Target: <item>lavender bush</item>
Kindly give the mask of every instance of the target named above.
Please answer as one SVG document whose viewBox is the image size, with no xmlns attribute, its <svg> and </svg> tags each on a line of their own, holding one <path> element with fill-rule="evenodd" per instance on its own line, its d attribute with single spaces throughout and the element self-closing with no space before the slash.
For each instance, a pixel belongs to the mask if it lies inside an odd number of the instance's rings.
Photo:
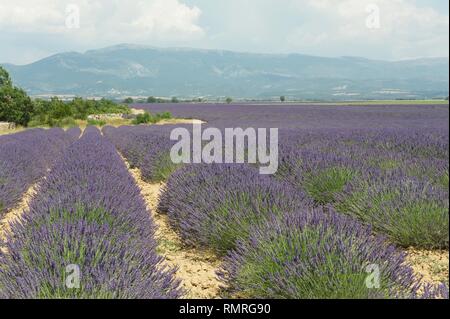
<svg viewBox="0 0 450 319">
<path fill-rule="evenodd" d="M 170 177 L 160 198 L 159 211 L 168 213 L 172 227 L 176 228 L 186 243 L 211 248 L 220 254 L 224 254 L 235 246 L 237 240 L 248 237 L 249 228 L 253 225 L 263 222 L 269 215 L 283 213 L 287 211 L 296 210 L 309 204 L 302 192 L 296 192 L 288 185 L 275 181 L 269 177 L 260 175 L 257 169 L 243 164 L 239 165 L 228 164 L 198 165 L 194 164 L 182 167 Z"/>
<path fill-rule="evenodd" d="M 281 298 L 296 299 L 341 298 L 363 299 L 370 298 L 417 298 L 422 285 L 418 279 L 414 277 L 412 269 L 405 265 L 404 254 L 386 242 L 384 238 L 372 236 L 371 230 L 363 226 L 351 218 L 331 212 L 325 213 L 320 209 L 285 214 L 280 218 L 274 218 L 251 229 L 249 240 L 240 241 L 236 249 L 227 256 L 219 274 L 227 284 L 229 295 L 247 298 Z M 445 296 L 448 291 L 448 286 L 440 286 L 437 291 L 428 287 L 426 291 L 427 297 Z M 379 269 L 379 282 L 374 282 L 369 276 L 375 269 Z"/>
<path fill-rule="evenodd" d="M 0 218 L 19 201 L 28 188 L 40 178 L 44 176 L 55 160 L 64 148 L 74 141 L 74 138 L 60 129 L 52 129 L 48 130 L 38 129 L 35 129 L 11 135 L 0 137 Z"/>
<path fill-rule="evenodd" d="M 305 191 L 317 205 L 322 205 L 334 203 L 338 194 L 342 192 L 347 184 L 354 179 L 356 179 L 360 173 L 361 168 L 356 160 L 346 151 L 339 154 L 332 151 L 327 151 L 328 144 L 323 145 L 305 146 L 298 148 L 294 146 L 289 146 L 292 150 L 281 154 L 281 162 L 279 171 L 277 176 L 301 191 Z M 280 150 L 285 151 L 286 147 Z"/>
<path fill-rule="evenodd" d="M 82 138 L 66 150 L 62 159 L 56 163 L 48 177 L 40 184 L 37 195 L 32 200 L 29 211 L 25 212 L 19 221 L 12 223 L 12 235 L 8 236 L 5 247 L 8 253 L 0 252 L 0 297 L 7 298 L 175 298 L 182 295 L 173 276 L 174 269 L 169 269 L 164 265 L 161 257 L 157 255 L 154 235 L 155 227 L 138 188 L 112 144 L 103 139 L 97 129 L 90 127 L 85 132 Z M 71 274 L 66 267 L 71 265 L 78 267 L 81 275 L 79 288 L 68 287 L 66 283 Z"/>
<path fill-rule="evenodd" d="M 342 197 L 342 199 L 336 206 L 339 211 L 355 216 L 364 222 L 373 226 L 374 230 L 387 235 L 393 242 L 406 247 L 412 246 L 429 249 L 447 249 L 449 244 L 449 206 L 448 193 L 427 183 L 397 175 L 387 176 L 382 175 L 368 177 L 348 186 Z"/>
<path fill-rule="evenodd" d="M 73 140 L 77 140 L 81 135 L 82 133 L 81 129 L 78 127 L 72 127 L 74 128 L 69 128 L 66 132 Z"/>
</svg>

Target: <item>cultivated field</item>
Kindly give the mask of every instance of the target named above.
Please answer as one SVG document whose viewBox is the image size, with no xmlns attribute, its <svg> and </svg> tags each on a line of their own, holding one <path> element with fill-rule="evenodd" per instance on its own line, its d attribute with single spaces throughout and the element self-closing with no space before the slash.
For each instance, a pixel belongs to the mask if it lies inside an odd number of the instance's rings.
<svg viewBox="0 0 450 319">
<path fill-rule="evenodd" d="M 246 127 L 279 128 L 279 168 L 275 175 L 260 175 L 257 166 L 252 164 L 174 164 L 169 157 L 174 142 L 169 139 L 171 130 L 178 127 L 193 128 L 188 124 L 149 125 L 77 129 L 34 129 L 0 137 L 0 298 L 365 298 L 448 298 L 449 236 L 449 106 L 444 105 L 280 105 L 147 104 L 134 106 L 154 113 L 170 111 L 175 118 L 201 119 L 204 127 L 227 128 Z"/>
</svg>

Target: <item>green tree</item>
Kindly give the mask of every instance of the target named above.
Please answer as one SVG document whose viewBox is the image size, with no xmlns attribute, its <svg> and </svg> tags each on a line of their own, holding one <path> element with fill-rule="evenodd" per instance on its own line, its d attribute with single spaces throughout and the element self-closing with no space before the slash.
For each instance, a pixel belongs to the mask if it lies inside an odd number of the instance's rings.
<svg viewBox="0 0 450 319">
<path fill-rule="evenodd" d="M 179 101 L 177 97 L 172 97 L 171 102 L 174 103 L 179 103 Z"/>
<path fill-rule="evenodd" d="M 12 86 L 12 82 L 9 74 L 4 68 L 0 66 L 0 86 L 4 86 L 4 85 L 8 86 Z"/>
<path fill-rule="evenodd" d="M 229 104 L 234 100 L 230 97 L 227 97 L 226 99 L 226 103 Z"/>
<path fill-rule="evenodd" d="M 86 120 L 88 115 L 89 115 L 91 110 L 89 108 L 90 104 L 83 100 L 83 98 L 77 97 L 76 96 L 71 103 L 73 112 L 76 119 Z"/>
<path fill-rule="evenodd" d="M 32 116 L 34 108 L 33 103 L 24 90 L 13 86 L 9 73 L 4 68 L 0 67 L 0 121 L 12 122 L 19 125 L 27 126 Z"/>
<path fill-rule="evenodd" d="M 25 91 L 19 88 L 15 87 L 11 85 L 2 85 L 0 88 L 0 121 L 12 122 L 18 125 L 27 126 L 33 114 L 34 106 L 32 101 Z"/>
<path fill-rule="evenodd" d="M 155 97 L 151 96 L 147 98 L 147 103 L 156 103 L 157 101 L 157 99 Z"/>
<path fill-rule="evenodd" d="M 127 98 L 123 101 L 123 103 L 128 104 L 130 104 L 134 102 L 133 98 L 129 97 Z"/>
<path fill-rule="evenodd" d="M 285 102 L 286 99 L 285 96 L 280 96 L 280 100 L 281 102 Z"/>
<path fill-rule="evenodd" d="M 62 119 L 68 117 L 72 117 L 73 115 L 73 111 L 71 105 L 61 100 L 56 97 L 53 97 L 50 102 L 49 105 L 50 114 L 51 118 L 58 119 Z"/>
</svg>

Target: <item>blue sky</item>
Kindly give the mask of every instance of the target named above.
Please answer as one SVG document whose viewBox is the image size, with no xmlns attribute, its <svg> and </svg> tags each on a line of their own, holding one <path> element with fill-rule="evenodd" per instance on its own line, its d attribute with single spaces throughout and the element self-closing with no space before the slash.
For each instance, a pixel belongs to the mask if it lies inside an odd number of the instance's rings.
<svg viewBox="0 0 450 319">
<path fill-rule="evenodd" d="M 292 52 L 325 56 L 360 56 L 376 59 L 396 60 L 423 57 L 448 56 L 449 5 L 448 0 L 146 0 L 0 0 L 0 61 L 20 64 L 29 63 L 52 54 L 65 51 L 82 51 L 122 43 L 133 43 L 158 46 L 192 47 L 268 53 L 288 53 Z"/>
</svg>

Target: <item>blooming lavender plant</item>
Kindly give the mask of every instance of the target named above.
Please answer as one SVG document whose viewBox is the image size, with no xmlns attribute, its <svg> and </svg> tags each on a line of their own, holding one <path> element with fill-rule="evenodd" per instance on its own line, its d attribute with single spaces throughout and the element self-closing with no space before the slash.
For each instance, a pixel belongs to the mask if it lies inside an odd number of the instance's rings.
<svg viewBox="0 0 450 319">
<path fill-rule="evenodd" d="M 411 246 L 430 249 L 447 249 L 449 244 L 449 207 L 448 192 L 433 186 L 429 183 L 409 178 L 399 174 L 389 176 L 383 175 L 373 175 L 357 182 L 349 184 L 336 206 L 339 211 L 355 216 L 367 224 L 372 225 L 375 231 L 385 234 L 395 243 L 407 247 Z"/>
<path fill-rule="evenodd" d="M 353 219 L 333 212 L 325 212 L 319 208 L 284 214 L 281 218 L 273 218 L 251 229 L 249 239 L 240 241 L 236 249 L 228 254 L 219 274 L 226 284 L 230 295 L 248 298 L 314 299 L 319 298 L 417 298 L 422 285 L 419 279 L 414 277 L 412 269 L 405 264 L 404 254 L 385 241 L 384 237 L 373 237 L 370 229 L 363 226 Z M 428 297 L 440 295 L 445 297 L 445 288 L 440 287 L 438 291 L 428 288 Z"/>
<path fill-rule="evenodd" d="M 216 164 L 212 165 L 202 164 L 191 164 L 183 167 L 174 173 L 169 179 L 160 198 L 159 211 L 167 213 L 171 224 L 180 234 L 186 243 L 211 248 L 222 255 L 234 247 L 237 240 L 248 237 L 249 228 L 253 225 L 263 222 L 269 216 L 299 209 L 310 203 L 302 192 L 294 191 L 290 186 L 259 174 L 257 169 L 244 164 Z"/>
<path fill-rule="evenodd" d="M 81 129 L 78 127 L 71 127 L 73 128 L 69 128 L 66 132 L 73 140 L 77 140 L 81 135 L 82 133 Z"/>
<path fill-rule="evenodd" d="M 71 136 L 60 129 L 51 129 L 49 130 L 37 129 L 27 131 L 2 137 L 0 140 L 0 218 L 8 210 L 12 208 L 22 197 L 28 188 L 40 178 L 44 176 L 55 160 L 64 148 L 68 146 L 73 140 Z"/>
</svg>

